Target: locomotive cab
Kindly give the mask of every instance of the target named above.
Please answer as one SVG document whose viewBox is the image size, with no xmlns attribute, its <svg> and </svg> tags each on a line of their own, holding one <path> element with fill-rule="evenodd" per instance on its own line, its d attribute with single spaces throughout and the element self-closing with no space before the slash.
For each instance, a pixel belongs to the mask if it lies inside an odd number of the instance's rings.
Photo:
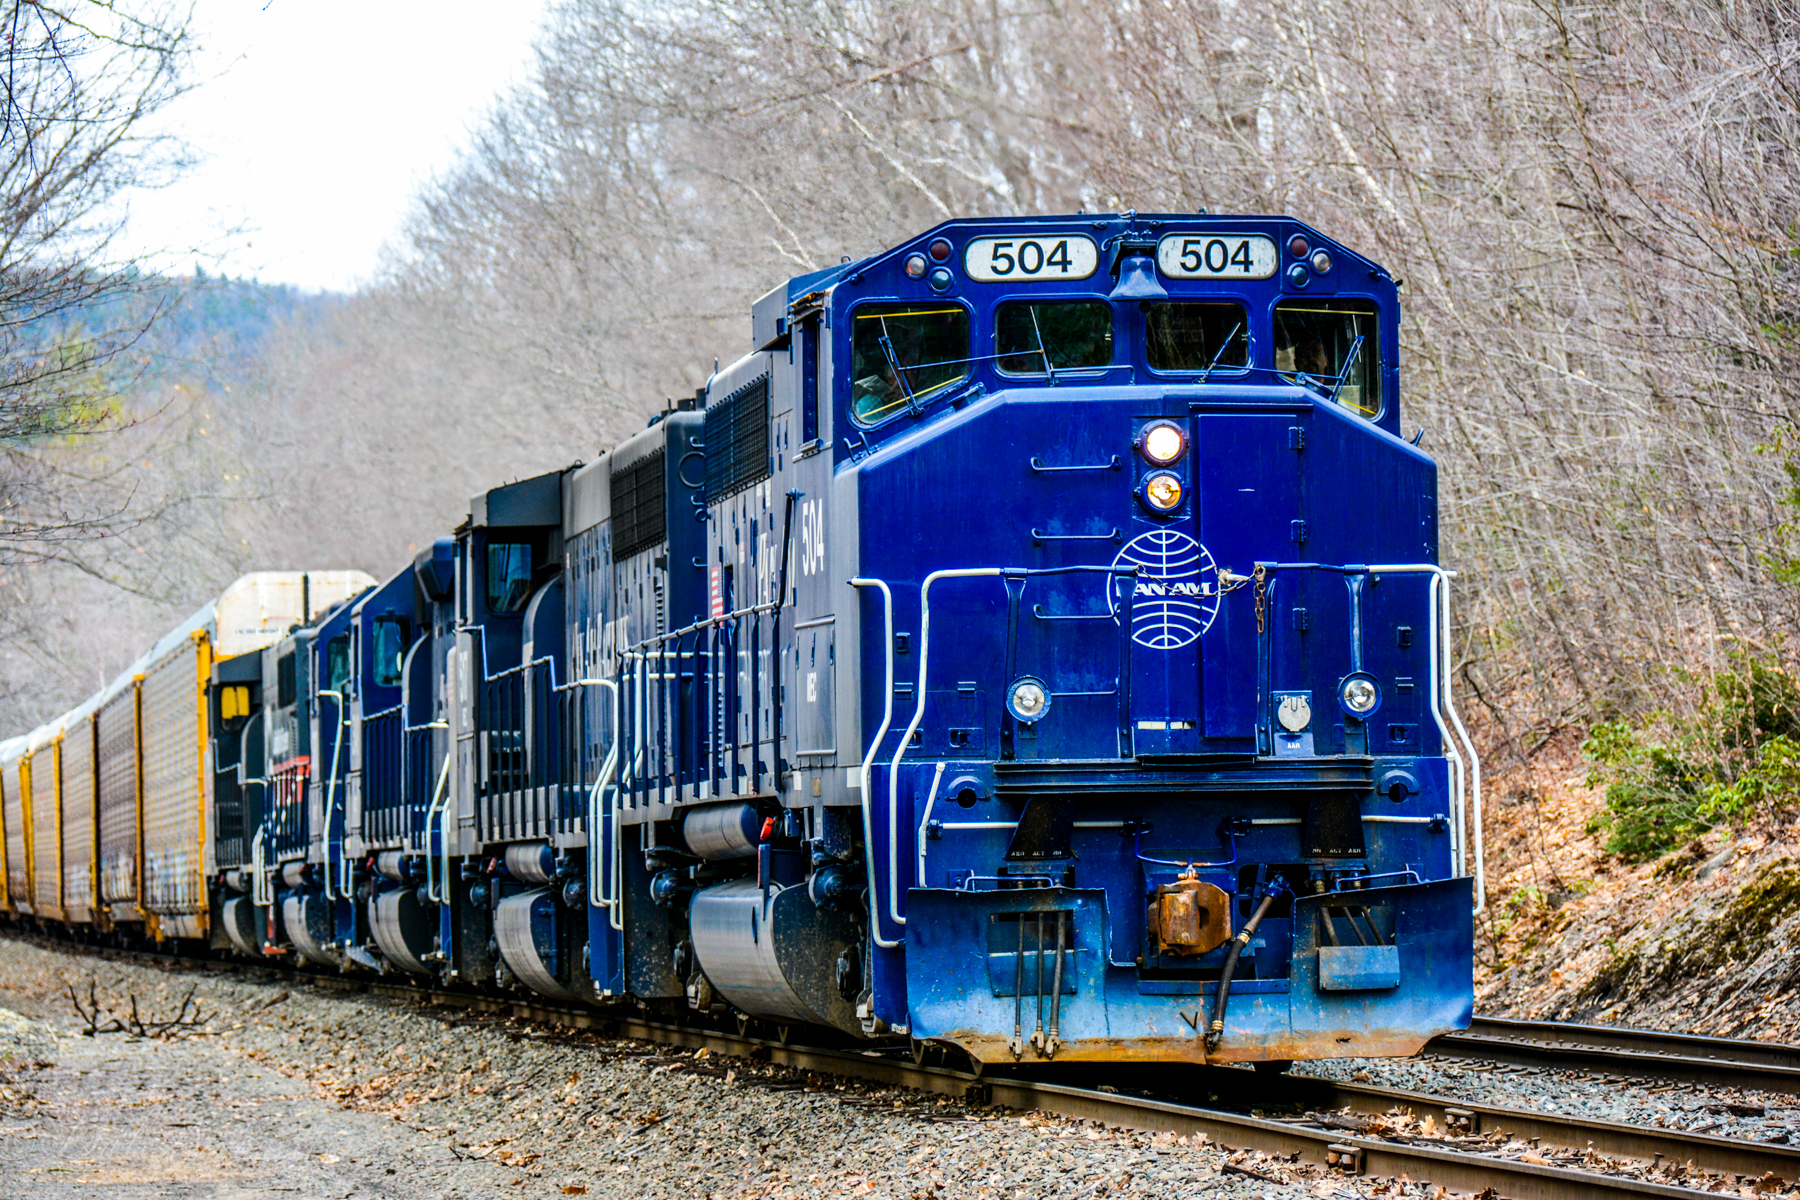
<svg viewBox="0 0 1800 1200">
<path fill-rule="evenodd" d="M 456 947 L 459 971 L 566 1000 L 587 994 L 580 972 L 588 923 L 579 895 L 565 886 L 579 879 L 582 864 L 573 854 L 581 809 L 579 793 L 562 785 L 568 687 L 563 583 L 562 502 L 564 472 L 558 470 L 475 496 L 469 521 L 458 530 L 455 550 L 457 622 L 449 725 L 457 762 L 453 771 L 454 829 L 447 817 L 440 830 L 447 856 L 462 856 L 455 872 L 444 870 L 442 942 Z"/>
</svg>

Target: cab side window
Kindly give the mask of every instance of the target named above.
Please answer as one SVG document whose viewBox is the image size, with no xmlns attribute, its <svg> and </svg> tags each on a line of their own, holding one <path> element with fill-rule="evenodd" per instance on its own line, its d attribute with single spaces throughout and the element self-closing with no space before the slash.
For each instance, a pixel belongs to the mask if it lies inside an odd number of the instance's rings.
<svg viewBox="0 0 1800 1200">
<path fill-rule="evenodd" d="M 909 403 L 922 403 L 936 397 L 968 376 L 971 338 L 969 313 L 962 307 L 947 303 L 922 302 L 918 304 L 879 304 L 860 307 L 854 313 L 852 337 L 851 414 L 858 423 L 871 426 L 905 410 Z"/>
<path fill-rule="evenodd" d="M 532 568 L 531 545 L 523 543 L 497 543 L 487 545 L 486 601 L 489 611 L 496 613 L 513 613 L 523 609 L 529 597 Z"/>
<path fill-rule="evenodd" d="M 297 696 L 296 661 L 295 652 L 290 649 L 280 654 L 277 661 L 277 692 L 276 704 L 278 708 L 289 708 L 295 703 Z"/>
<path fill-rule="evenodd" d="M 245 685 L 228 685 L 217 687 L 217 709 L 219 729 L 225 733 L 233 733 L 242 728 L 252 713 L 249 687 Z"/>
<path fill-rule="evenodd" d="M 384 614 L 376 618 L 373 631 L 373 673 L 375 684 L 384 687 L 398 686 L 401 680 L 402 665 L 407 647 L 407 621 L 403 616 Z"/>
<path fill-rule="evenodd" d="M 347 632 L 333 637 L 327 645 L 327 690 L 334 692 L 341 698 L 345 695 L 350 675 L 350 638 Z"/>
<path fill-rule="evenodd" d="M 1292 381 L 1327 396 L 1335 392 L 1337 403 L 1370 420 L 1382 412 L 1380 346 L 1377 311 L 1366 301 L 1284 301 L 1275 311 L 1274 332 L 1275 368 Z"/>
</svg>

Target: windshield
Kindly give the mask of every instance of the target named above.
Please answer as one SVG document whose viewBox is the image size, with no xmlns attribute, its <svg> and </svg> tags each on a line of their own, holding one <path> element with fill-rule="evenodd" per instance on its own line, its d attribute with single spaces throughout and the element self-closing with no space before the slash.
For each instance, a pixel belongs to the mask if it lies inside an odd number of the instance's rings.
<svg viewBox="0 0 1800 1200">
<path fill-rule="evenodd" d="M 1230 302 L 1180 302 L 1153 304 L 1150 308 L 1146 325 L 1146 353 L 1149 367 L 1164 371 L 1205 371 L 1211 367 L 1241 367 L 1249 362 L 1248 318 L 1243 306 Z"/>
<path fill-rule="evenodd" d="M 1015 302 L 999 305 L 995 318 L 995 335 L 999 369 L 1013 374 L 1046 375 L 1046 358 L 1051 370 L 1094 368 L 1111 365 L 1113 354 L 1112 307 L 1103 301 L 1035 303 Z"/>
<path fill-rule="evenodd" d="M 852 340 L 852 417 L 861 424 L 875 424 L 906 407 L 909 397 L 919 403 L 939 394 L 967 376 L 970 341 L 969 313 L 957 305 L 869 305 L 855 311 Z"/>
<path fill-rule="evenodd" d="M 1275 313 L 1275 367 L 1298 383 L 1329 396 L 1335 388 L 1337 403 L 1369 419 L 1381 413 L 1379 345 L 1377 313 L 1370 303 L 1358 301 L 1300 301 L 1280 304 Z"/>
</svg>

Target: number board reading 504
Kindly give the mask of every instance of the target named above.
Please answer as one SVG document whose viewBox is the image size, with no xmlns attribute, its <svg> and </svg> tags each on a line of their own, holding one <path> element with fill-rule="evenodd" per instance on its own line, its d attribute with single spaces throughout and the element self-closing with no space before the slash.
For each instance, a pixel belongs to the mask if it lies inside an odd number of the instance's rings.
<svg viewBox="0 0 1800 1200">
<path fill-rule="evenodd" d="M 964 268 L 969 278 L 981 282 L 993 282 L 1085 279 L 1094 274 L 1098 264 L 1098 251 L 1093 239 L 1080 235 L 1053 235 L 1033 238 L 981 238 L 970 241 L 965 249 Z"/>
<path fill-rule="evenodd" d="M 1277 250 L 1272 239 L 1258 236 L 1171 234 L 1158 242 L 1157 257 L 1159 270 L 1167 278 L 1264 279 L 1272 277 L 1277 270 Z"/>
</svg>

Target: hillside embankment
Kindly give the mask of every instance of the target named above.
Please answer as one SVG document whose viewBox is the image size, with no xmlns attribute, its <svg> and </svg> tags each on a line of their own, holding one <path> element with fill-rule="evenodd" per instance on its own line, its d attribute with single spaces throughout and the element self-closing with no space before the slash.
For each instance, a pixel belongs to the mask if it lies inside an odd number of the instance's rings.
<svg viewBox="0 0 1800 1200">
<path fill-rule="evenodd" d="M 1800 1043 L 1800 826 L 1775 816 L 1698 833 L 1664 855 L 1637 864 L 1606 850 L 1607 837 L 1593 823 L 1607 809 L 1604 786 L 1590 781 L 1591 765 L 1572 736 L 1547 744 L 1526 763 L 1499 769 L 1488 779 L 1486 817 L 1488 908 L 1477 921 L 1476 1008 L 1482 1014 L 1637 1026 L 1711 1035 Z"/>
</svg>

